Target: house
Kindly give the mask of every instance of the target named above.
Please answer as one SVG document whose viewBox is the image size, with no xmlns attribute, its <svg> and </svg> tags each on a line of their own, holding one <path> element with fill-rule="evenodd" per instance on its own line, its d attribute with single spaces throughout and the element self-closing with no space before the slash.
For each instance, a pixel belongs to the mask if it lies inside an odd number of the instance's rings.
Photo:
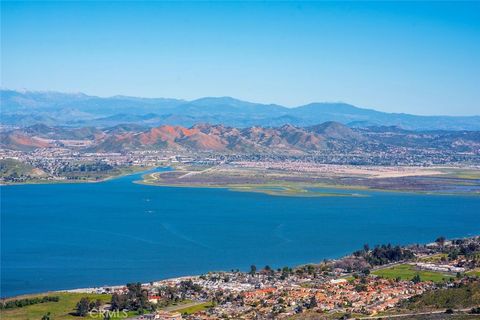
<svg viewBox="0 0 480 320">
<path fill-rule="evenodd" d="M 182 320 L 182 316 L 180 313 L 176 312 L 158 311 L 155 316 L 155 319 L 164 320 Z"/>
<path fill-rule="evenodd" d="M 153 296 L 148 296 L 148 301 L 153 304 L 157 304 L 161 299 L 161 297 L 156 295 L 151 295 Z"/>
</svg>

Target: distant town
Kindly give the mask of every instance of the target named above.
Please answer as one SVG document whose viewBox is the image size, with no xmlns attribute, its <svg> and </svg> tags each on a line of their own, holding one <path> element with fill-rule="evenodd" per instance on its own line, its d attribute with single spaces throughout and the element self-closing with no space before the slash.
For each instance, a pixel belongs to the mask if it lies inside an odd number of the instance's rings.
<svg viewBox="0 0 480 320">
<path fill-rule="evenodd" d="M 30 183 L 55 183 L 94 182 L 143 171 L 158 167 L 168 167 L 176 172 L 153 173 L 144 177 L 144 182 L 153 185 L 227 187 L 233 190 L 266 191 L 265 187 L 277 188 L 279 195 L 315 195 L 304 191 L 316 187 L 338 187 L 350 189 L 360 188 L 364 189 L 476 194 L 480 193 L 480 167 L 474 158 L 468 157 L 459 162 L 459 155 L 451 156 L 443 153 L 441 164 L 433 164 L 431 155 L 425 157 L 423 163 L 420 155 L 415 154 L 417 166 L 397 161 L 388 161 L 383 165 L 376 164 L 375 157 L 360 164 L 356 161 L 351 161 L 351 156 L 333 152 L 316 155 L 244 154 L 209 152 L 180 152 L 176 150 L 139 150 L 120 152 L 92 152 L 64 147 L 50 147 L 24 150 L 0 149 L 0 183 L 7 184 Z M 395 158 L 396 152 L 389 155 Z"/>
</svg>

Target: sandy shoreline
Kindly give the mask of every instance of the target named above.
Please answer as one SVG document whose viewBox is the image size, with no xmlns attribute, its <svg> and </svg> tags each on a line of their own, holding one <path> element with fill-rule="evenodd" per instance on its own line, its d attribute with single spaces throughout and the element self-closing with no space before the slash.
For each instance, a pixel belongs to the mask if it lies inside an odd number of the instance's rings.
<svg viewBox="0 0 480 320">
<path fill-rule="evenodd" d="M 126 287 L 126 284 L 122 285 L 106 285 L 95 287 L 78 288 L 74 289 L 69 289 L 50 291 L 53 292 L 77 293 L 104 293 L 108 289 L 111 291 L 118 290 Z M 162 284 L 174 283 L 178 283 L 185 280 L 194 279 L 198 278 L 201 275 L 192 275 L 188 276 L 184 276 L 165 279 L 142 283 L 143 286 L 151 285 L 158 286 Z"/>
</svg>

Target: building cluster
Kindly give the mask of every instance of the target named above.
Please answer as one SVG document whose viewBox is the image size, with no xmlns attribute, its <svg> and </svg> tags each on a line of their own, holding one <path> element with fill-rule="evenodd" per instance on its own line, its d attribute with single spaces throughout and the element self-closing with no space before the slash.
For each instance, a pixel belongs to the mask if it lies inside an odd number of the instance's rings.
<svg viewBox="0 0 480 320">
<path fill-rule="evenodd" d="M 135 151 L 127 153 L 101 152 L 81 152 L 65 148 L 40 148 L 30 152 L 14 150 L 0 149 L 0 160 L 9 159 L 17 160 L 24 164 L 34 168 L 32 172 L 28 171 L 10 174 L 2 174 L 0 177 L 0 182 L 4 181 L 13 183 L 20 182 L 27 182 L 33 179 L 38 179 L 50 181 L 65 180 L 91 180 L 91 176 L 96 174 L 100 177 L 108 175 L 124 168 L 143 167 L 147 168 L 161 166 L 176 160 L 177 156 L 167 152 L 145 151 Z"/>
<path fill-rule="evenodd" d="M 4 149 L 0 150 L 0 159 L 14 159 L 31 165 L 53 174 L 62 168 L 75 163 L 86 163 L 101 162 L 113 166 L 129 166 L 133 165 L 150 166 L 158 166 L 176 156 L 167 152 L 145 151 L 135 151 L 127 153 L 103 152 L 82 152 L 64 148 L 40 148 L 29 152 Z"/>
<path fill-rule="evenodd" d="M 303 276 L 293 275 L 283 280 L 273 278 L 262 271 L 254 275 L 239 272 L 213 273 L 204 276 L 183 278 L 156 282 L 143 285 L 150 291 L 149 300 L 155 304 L 161 303 L 163 297 L 158 295 L 158 288 L 168 286 L 179 289 L 183 281 L 191 281 L 202 289 L 198 291 L 188 291 L 181 293 L 184 299 L 202 302 L 215 301 L 212 306 L 204 310 L 188 315 L 177 312 L 168 312 L 160 310 L 152 314 L 153 319 L 260 319 L 270 318 L 277 319 L 287 318 L 306 311 L 322 313 L 351 313 L 374 314 L 393 307 L 400 301 L 434 288 L 434 284 L 430 282 L 414 283 L 410 281 L 398 281 L 369 276 L 348 280 L 343 278 L 335 279 L 322 278 L 320 283 L 312 283 L 312 276 Z M 119 293 L 125 292 L 125 288 L 117 288 L 112 290 Z"/>
<path fill-rule="evenodd" d="M 198 276 L 182 277 L 143 284 L 142 286 L 148 293 L 149 302 L 156 307 L 156 311 L 145 315 L 143 319 L 180 319 L 199 320 L 222 319 L 279 319 L 288 318 L 305 312 L 323 314 L 353 314 L 374 315 L 397 306 L 400 302 L 430 290 L 451 286 L 456 281 L 464 281 L 470 272 L 479 268 L 480 237 L 450 241 L 438 240 L 433 244 L 408 246 L 401 249 L 415 253 L 413 259 L 397 261 L 366 270 L 364 264 L 355 263 L 366 258 L 354 254 L 335 260 L 325 261 L 319 264 L 301 266 L 294 268 L 285 267 L 276 270 L 267 266 L 258 271 L 254 265 L 249 272 L 233 271 L 227 272 L 213 272 Z M 375 275 L 369 271 L 407 263 L 413 265 L 418 271 L 427 270 L 439 272 L 448 276 L 445 283 L 436 283 L 429 281 L 392 279 L 383 278 Z M 118 286 L 75 290 L 77 292 L 111 293 L 127 294 L 128 290 L 126 286 Z M 192 304 L 207 305 L 195 312 L 188 314 L 182 311 L 182 303 Z M 395 250 L 395 247 L 385 246 L 384 248 Z M 376 250 L 363 249 L 371 253 Z"/>
<path fill-rule="evenodd" d="M 458 267 L 454 265 L 450 264 L 439 264 L 423 262 L 417 262 L 412 264 L 414 265 L 420 269 L 425 270 L 429 270 L 437 272 L 454 273 L 460 273 L 465 272 L 466 269 L 462 267 Z"/>
<path fill-rule="evenodd" d="M 49 175 L 50 179 L 60 178 L 63 171 L 80 163 L 101 163 L 114 167 L 137 166 L 157 166 L 167 163 L 181 163 L 203 165 L 209 165 L 230 164 L 243 166 L 247 165 L 268 168 L 273 166 L 278 169 L 298 171 L 299 167 L 305 171 L 313 170 L 317 171 L 321 169 L 322 165 L 365 166 L 413 166 L 417 167 L 437 165 L 474 165 L 479 163 L 480 159 L 478 155 L 456 153 L 452 154 L 446 151 L 438 151 L 426 150 L 422 152 L 407 150 L 392 150 L 365 152 L 352 151 L 348 152 L 314 152 L 304 155 L 260 154 L 245 154 L 205 152 L 185 152 L 181 154 L 172 150 L 136 150 L 121 152 L 101 152 L 83 148 L 62 145 L 57 147 L 39 148 L 24 151 L 8 149 L 0 149 L 0 159 L 15 159 L 42 170 Z"/>
</svg>

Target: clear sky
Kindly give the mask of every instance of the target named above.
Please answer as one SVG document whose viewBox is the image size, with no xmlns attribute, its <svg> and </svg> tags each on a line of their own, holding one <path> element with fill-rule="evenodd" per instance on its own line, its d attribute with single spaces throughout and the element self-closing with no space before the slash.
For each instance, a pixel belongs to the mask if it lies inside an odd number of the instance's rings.
<svg viewBox="0 0 480 320">
<path fill-rule="evenodd" d="M 252 101 L 294 106 L 316 101 L 342 101 L 383 111 L 421 114 L 480 115 L 480 2 L 461 3 L 431 2 L 370 3 L 282 2 L 189 2 L 17 2 L 1 2 L 1 80 L 3 88 L 80 92 L 103 96 L 119 94 L 152 97 L 167 97 L 191 99 L 207 96 L 229 96 Z"/>
</svg>

